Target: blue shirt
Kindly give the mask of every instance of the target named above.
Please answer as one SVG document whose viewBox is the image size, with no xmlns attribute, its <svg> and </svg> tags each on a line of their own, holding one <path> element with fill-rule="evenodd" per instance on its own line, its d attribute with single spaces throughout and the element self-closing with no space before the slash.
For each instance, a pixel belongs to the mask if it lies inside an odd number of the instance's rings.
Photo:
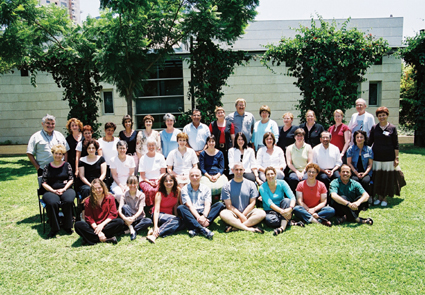
<svg viewBox="0 0 425 295">
<path fill-rule="evenodd" d="M 203 174 L 207 173 L 210 175 L 215 175 L 219 173 L 223 176 L 225 166 L 224 161 L 224 156 L 222 152 L 218 151 L 216 155 L 212 156 L 208 155 L 205 150 L 200 153 L 199 160 L 200 169 L 202 173 Z"/>
<path fill-rule="evenodd" d="M 160 134 L 161 142 L 162 152 L 165 158 L 167 158 L 169 153 L 173 150 L 178 148 L 177 137 L 177 135 L 182 132 L 178 129 L 174 129 L 173 133 L 167 133 L 166 130 L 161 131 Z"/>
<path fill-rule="evenodd" d="M 211 203 L 212 201 L 211 193 L 211 189 L 205 185 L 201 183 L 199 186 L 198 190 L 195 191 L 192 187 L 190 183 L 189 183 L 182 188 L 181 192 L 182 200 L 183 204 L 185 204 L 190 200 L 196 210 L 203 210 L 205 207 L 205 203 L 207 202 Z"/>
<path fill-rule="evenodd" d="M 258 152 L 259 147 L 260 147 L 264 146 L 263 141 L 263 137 L 266 132 L 272 132 L 275 137 L 276 142 L 278 141 L 279 137 L 279 131 L 277 123 L 273 120 L 269 119 L 267 123 L 262 123 L 261 121 L 257 121 L 254 126 L 253 134 L 252 135 L 252 139 L 251 139 L 255 146 L 255 148 Z"/>
<path fill-rule="evenodd" d="M 364 145 L 361 152 L 361 157 L 363 168 L 366 170 L 368 166 L 369 159 L 373 160 L 374 156 L 373 152 L 371 147 Z M 350 146 L 347 152 L 347 158 L 351 158 L 352 164 L 357 170 L 357 166 L 359 158 L 359 148 L 357 145 Z M 372 176 L 372 168 L 368 174 L 370 176 Z"/>
<path fill-rule="evenodd" d="M 234 207 L 242 213 L 249 205 L 252 198 L 258 198 L 258 193 L 257 189 L 255 185 L 252 181 L 245 179 L 241 182 L 237 182 L 233 179 L 225 184 L 222 189 L 221 194 L 221 199 L 224 201 L 230 199 L 232 206 Z"/>
<path fill-rule="evenodd" d="M 248 144 L 251 140 L 251 130 L 254 128 L 255 120 L 254 116 L 250 113 L 249 112 L 245 112 L 242 116 L 236 111 L 233 113 L 229 114 L 226 118 L 226 120 L 228 120 L 234 124 L 235 130 L 235 134 L 239 133 L 237 132 L 243 132 L 246 137 Z"/>
<path fill-rule="evenodd" d="M 267 211 L 268 210 L 272 210 L 270 207 L 272 203 L 279 207 L 281 201 L 284 199 L 285 195 L 291 200 L 295 200 L 295 197 L 292 191 L 286 181 L 282 180 L 277 180 L 277 182 L 276 189 L 274 193 L 272 193 L 269 187 L 267 182 L 265 182 L 261 185 L 259 190 L 263 200 L 263 209 Z"/>
</svg>

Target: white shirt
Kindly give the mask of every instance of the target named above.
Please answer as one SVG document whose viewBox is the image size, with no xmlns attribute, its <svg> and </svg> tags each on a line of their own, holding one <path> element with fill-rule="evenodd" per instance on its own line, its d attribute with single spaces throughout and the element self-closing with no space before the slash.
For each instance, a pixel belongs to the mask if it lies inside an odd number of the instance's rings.
<svg viewBox="0 0 425 295">
<path fill-rule="evenodd" d="M 352 133 L 353 134 L 355 133 L 354 132 L 358 130 L 362 130 L 366 132 L 368 137 L 369 137 L 372 126 L 375 125 L 375 120 L 373 115 L 367 112 L 366 111 L 363 115 L 359 115 L 358 113 L 353 114 L 349 123 L 348 126 Z M 353 145 L 353 141 L 351 137 L 351 145 Z"/>
<path fill-rule="evenodd" d="M 228 154 L 229 164 L 230 174 L 233 174 L 232 169 L 235 163 L 243 162 L 242 163 L 245 170 L 246 171 L 243 172 L 248 173 L 252 172 L 252 168 L 256 168 L 257 164 L 256 165 L 255 153 L 253 149 L 252 148 L 248 148 L 244 150 L 242 162 L 241 159 L 241 151 L 236 148 L 232 148 L 228 150 Z"/>
<path fill-rule="evenodd" d="M 203 150 L 205 146 L 207 137 L 211 135 L 210 131 L 208 126 L 202 123 L 199 124 L 198 128 L 197 128 L 192 124 L 194 123 L 189 123 L 191 124 L 188 124 L 184 127 L 183 132 L 187 134 L 189 136 L 189 140 L 188 142 L 191 148 L 197 151 Z"/>
<path fill-rule="evenodd" d="M 341 155 L 338 147 L 332 144 L 329 144 L 328 150 L 324 148 L 323 144 L 320 144 L 313 148 L 313 163 L 317 164 L 322 169 L 333 169 L 336 165 L 341 166 L 342 164 Z"/>
<path fill-rule="evenodd" d="M 267 151 L 267 147 L 263 146 L 265 147 L 260 148 L 258 152 L 257 153 L 257 163 L 258 167 L 261 167 L 266 168 L 270 166 L 275 168 L 277 169 L 281 169 L 282 167 L 283 171 L 286 167 L 286 163 L 283 151 L 280 147 L 276 146 L 275 145 L 273 151 L 272 155 L 268 154 Z"/>
<path fill-rule="evenodd" d="M 127 180 L 130 175 L 130 169 L 135 167 L 134 157 L 126 155 L 126 157 L 125 161 L 121 161 L 118 157 L 118 156 L 112 158 L 111 161 L 110 168 L 112 169 L 116 169 L 117 171 L 119 182 L 122 184 L 126 184 Z"/>
<path fill-rule="evenodd" d="M 111 166 L 111 159 L 118 156 L 117 145 L 118 141 L 120 140 L 118 137 L 114 137 L 114 140 L 111 142 L 104 141 L 102 136 L 102 138 L 101 138 L 97 140 L 99 144 L 99 149 L 102 149 L 102 155 L 104 158 L 108 166 Z"/>
<path fill-rule="evenodd" d="M 165 168 L 167 167 L 164 156 L 163 155 L 159 153 L 155 153 L 155 157 L 150 157 L 145 154 L 145 155 L 141 157 L 139 164 L 139 172 L 145 172 L 145 178 L 150 179 L 157 179 L 160 177 L 161 173 L 161 168 Z"/>
<path fill-rule="evenodd" d="M 193 166 L 193 165 L 198 163 L 199 161 L 194 150 L 190 148 L 186 148 L 186 151 L 183 156 L 178 149 L 172 150 L 169 154 L 166 160 L 167 167 L 168 166 L 173 166 L 173 171 L 178 175 L 188 175 L 190 170 Z"/>
</svg>

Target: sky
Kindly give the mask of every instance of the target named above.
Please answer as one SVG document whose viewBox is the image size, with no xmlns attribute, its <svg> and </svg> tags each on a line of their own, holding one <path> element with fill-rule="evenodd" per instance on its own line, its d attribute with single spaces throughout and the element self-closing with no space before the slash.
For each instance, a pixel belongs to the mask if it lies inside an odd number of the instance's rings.
<svg viewBox="0 0 425 295">
<path fill-rule="evenodd" d="M 403 33 L 404 37 L 411 37 L 417 34 L 421 29 L 425 29 L 425 0 L 407 0 L 403 1 L 399 0 L 322 0 L 297 0 L 293 1 L 277 0 L 260 0 L 260 4 L 257 10 L 258 14 L 255 20 L 302 20 L 309 19 L 317 14 L 321 15 L 325 19 L 345 19 L 349 17 L 354 18 L 371 18 L 390 17 L 404 17 Z M 83 21 L 89 15 L 94 17 L 99 15 L 99 0 L 80 0 L 81 16 Z"/>
</svg>

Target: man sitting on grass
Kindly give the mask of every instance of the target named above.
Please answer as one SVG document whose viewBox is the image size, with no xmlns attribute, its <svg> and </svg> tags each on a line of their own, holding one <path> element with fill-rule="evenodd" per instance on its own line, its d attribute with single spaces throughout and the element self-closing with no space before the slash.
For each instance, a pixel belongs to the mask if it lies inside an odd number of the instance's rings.
<svg viewBox="0 0 425 295">
<path fill-rule="evenodd" d="M 190 183 L 183 187 L 181 193 L 183 205 L 180 205 L 177 209 L 180 215 L 181 215 L 186 226 L 189 231 L 189 236 L 192 237 L 200 233 L 209 239 L 213 238 L 214 233 L 207 228 L 219 216 L 220 211 L 224 209 L 224 203 L 218 202 L 211 206 L 212 200 L 211 193 L 211 189 L 205 185 L 200 183 L 201 177 L 201 171 L 197 168 L 192 168 L 189 173 Z"/>
<path fill-rule="evenodd" d="M 332 206 L 335 208 L 335 213 L 337 221 L 337 224 L 341 224 L 347 221 L 354 221 L 361 224 L 366 224 L 373 225 L 373 221 L 372 218 L 360 218 L 359 213 L 363 208 L 367 208 L 369 196 L 367 192 L 363 188 L 360 183 L 351 179 L 351 168 L 345 164 L 341 166 L 340 178 L 333 180 L 330 185 L 330 191 L 331 197 L 334 201 Z"/>
<path fill-rule="evenodd" d="M 223 221 L 229 225 L 224 232 L 228 232 L 236 230 L 242 230 L 259 233 L 265 233 L 262 229 L 254 226 L 260 223 L 264 219 L 266 215 L 265 211 L 255 208 L 256 200 L 258 196 L 258 192 L 254 183 L 248 180 L 243 178 L 244 169 L 242 163 L 238 162 L 233 165 L 232 171 L 234 174 L 234 178 L 223 186 L 221 194 L 221 197 L 227 209 L 221 211 L 220 216 Z"/>
</svg>

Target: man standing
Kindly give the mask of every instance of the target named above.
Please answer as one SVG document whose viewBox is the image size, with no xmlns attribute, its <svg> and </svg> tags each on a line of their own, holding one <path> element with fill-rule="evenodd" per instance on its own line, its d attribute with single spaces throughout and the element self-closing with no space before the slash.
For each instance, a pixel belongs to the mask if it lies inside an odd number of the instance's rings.
<svg viewBox="0 0 425 295">
<path fill-rule="evenodd" d="M 242 132 L 246 137 L 248 144 L 251 140 L 251 136 L 255 124 L 255 120 L 254 116 L 250 113 L 245 111 L 246 105 L 246 101 L 242 98 L 238 98 L 235 103 L 236 111 L 233 113 L 231 113 L 225 118 L 234 124 L 235 130 L 235 134 Z"/>
<path fill-rule="evenodd" d="M 317 179 L 321 181 L 325 184 L 327 189 L 329 189 L 329 185 L 332 180 L 338 178 L 339 174 L 338 169 L 342 164 L 341 155 L 339 149 L 334 145 L 330 143 L 331 135 L 328 131 L 321 132 L 320 140 L 322 143 L 313 148 L 313 163 L 317 164 L 320 168 L 320 172 Z"/>
<path fill-rule="evenodd" d="M 369 137 L 372 126 L 375 125 L 375 120 L 373 115 L 365 111 L 367 107 L 365 99 L 360 98 L 356 100 L 356 109 L 358 113 L 353 114 L 349 123 L 348 126 L 351 131 L 352 135 L 354 132 L 358 130 L 362 130 L 366 132 L 368 137 Z M 351 145 L 353 145 L 353 141 L 351 138 Z"/>
<path fill-rule="evenodd" d="M 200 233 L 209 239 L 213 238 L 214 233 L 207 228 L 219 216 L 220 212 L 225 207 L 223 203 L 218 202 L 211 206 L 212 202 L 211 191 L 206 185 L 200 183 L 201 177 L 201 171 L 197 168 L 192 168 L 189 173 L 190 183 L 183 187 L 181 193 L 183 205 L 180 205 L 177 209 L 189 231 L 190 238 Z"/>
<path fill-rule="evenodd" d="M 191 147 L 195 151 L 197 156 L 201 153 L 205 146 L 207 137 L 211 135 L 208 126 L 200 122 L 201 120 L 201 114 L 198 109 L 194 109 L 192 113 L 192 123 L 188 124 L 184 127 L 183 132 L 187 134 L 189 137 L 188 143 L 188 147 Z"/>
<path fill-rule="evenodd" d="M 259 233 L 265 233 L 262 229 L 254 226 L 260 223 L 266 216 L 266 211 L 255 208 L 256 200 L 258 196 L 257 188 L 253 182 L 243 178 L 244 169 L 242 163 L 238 162 L 233 165 L 232 170 L 234 174 L 234 178 L 223 186 L 221 194 L 221 197 L 227 209 L 221 211 L 220 216 L 223 221 L 229 225 L 226 229 L 226 233 L 237 229 Z"/>
<path fill-rule="evenodd" d="M 350 179 L 351 173 L 351 168 L 345 164 L 341 168 L 341 174 L 340 178 L 333 180 L 330 186 L 330 190 L 331 196 L 334 201 L 333 207 L 335 208 L 335 214 L 337 218 L 337 224 L 340 224 L 346 221 L 354 221 L 361 224 L 366 224 L 373 225 L 373 221 L 372 218 L 360 218 L 359 214 L 362 209 L 367 208 L 368 204 L 369 195 L 357 181 Z"/>
<path fill-rule="evenodd" d="M 53 156 L 51 152 L 51 148 L 55 145 L 59 144 L 63 144 L 66 148 L 67 152 L 70 148 L 64 136 L 59 132 L 54 130 L 55 128 L 55 117 L 48 114 L 42 118 L 42 125 L 43 129 L 33 134 L 29 140 L 26 153 L 30 161 L 37 171 L 39 176 L 41 176 L 44 168 L 46 165 L 53 161 Z M 65 161 L 67 161 L 67 154 L 65 154 Z"/>
</svg>

